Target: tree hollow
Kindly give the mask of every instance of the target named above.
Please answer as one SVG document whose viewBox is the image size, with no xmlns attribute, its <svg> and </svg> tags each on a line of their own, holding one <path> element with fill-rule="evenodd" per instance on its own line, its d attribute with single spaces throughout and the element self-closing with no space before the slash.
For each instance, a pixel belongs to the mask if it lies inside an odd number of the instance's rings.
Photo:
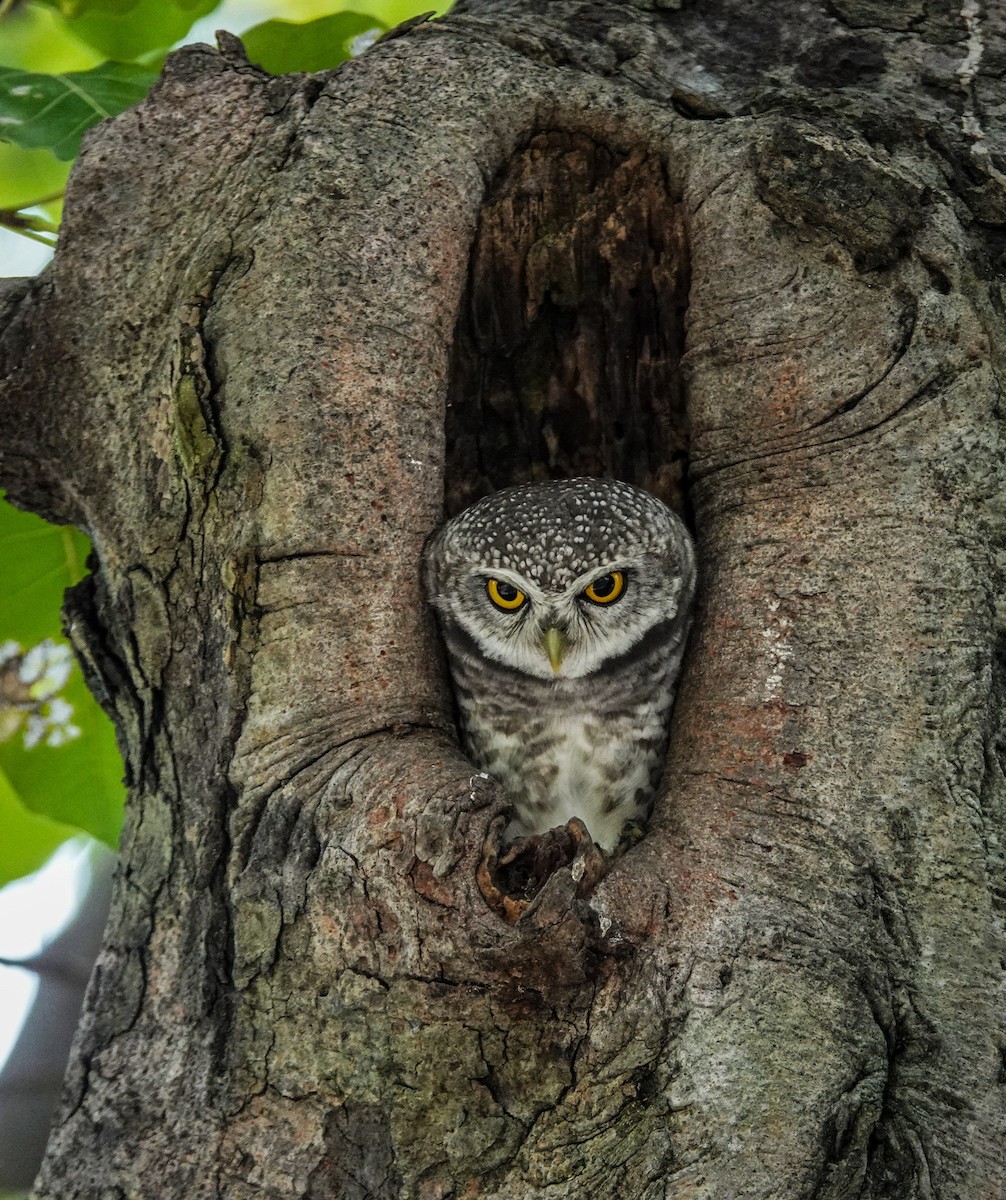
<svg viewBox="0 0 1006 1200">
<path fill-rule="evenodd" d="M 446 509 L 451 516 L 486 493 L 515 483 L 587 475 L 625 479 L 649 490 L 685 515 L 688 444 L 681 371 L 689 271 L 682 207 L 659 160 L 642 149 L 618 151 L 580 133 L 541 132 L 507 162 L 491 186 L 480 213 L 467 286 L 455 334 L 446 421 Z"/>
</svg>

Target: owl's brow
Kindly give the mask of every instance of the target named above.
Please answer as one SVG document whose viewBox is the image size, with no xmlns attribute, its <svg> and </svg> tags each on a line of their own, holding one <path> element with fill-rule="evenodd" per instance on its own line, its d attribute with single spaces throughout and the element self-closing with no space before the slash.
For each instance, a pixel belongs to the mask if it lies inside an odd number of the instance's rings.
<svg viewBox="0 0 1006 1200">
<path fill-rule="evenodd" d="M 580 574 L 562 593 L 563 598 L 575 596 L 593 582 L 611 573 L 618 572 L 629 575 L 636 569 L 642 565 L 642 558 L 635 556 L 627 556 L 607 561 Z"/>
<path fill-rule="evenodd" d="M 487 582 L 493 579 L 508 582 L 527 594 L 533 599 L 543 599 L 545 594 L 539 586 L 532 580 L 520 573 L 501 566 L 497 567 L 475 566 L 468 571 L 468 578 L 478 579 Z"/>
</svg>

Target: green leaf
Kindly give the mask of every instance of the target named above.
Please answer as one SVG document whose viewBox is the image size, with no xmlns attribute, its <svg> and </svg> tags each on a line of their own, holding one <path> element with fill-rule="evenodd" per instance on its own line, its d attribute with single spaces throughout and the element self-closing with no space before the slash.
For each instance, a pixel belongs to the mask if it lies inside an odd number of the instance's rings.
<svg viewBox="0 0 1006 1200">
<path fill-rule="evenodd" d="M 70 681 L 60 694 L 74 707 L 73 721 L 81 729 L 81 737 L 55 748 L 42 743 L 26 750 L 20 737 L 0 744 L 0 770 L 4 771 L 24 806 L 32 812 L 86 832 L 116 849 L 121 828 L 125 795 L 122 782 L 123 768 L 111 724 L 88 691 L 79 670 L 75 669 Z"/>
<path fill-rule="evenodd" d="M 89 833 L 115 848 L 121 824 L 124 798 L 121 762 L 111 724 L 88 691 L 77 667 L 61 694 L 74 708 L 73 723 L 81 729 L 81 736 L 57 748 L 43 744 L 26 749 L 20 735 L 0 744 L 0 769 L 23 807 L 33 813 Z M 60 643 L 60 611 L 64 589 L 81 579 L 90 542 L 77 529 L 53 526 L 0 500 L 0 571 L 5 585 L 0 590 L 0 642 L 11 639 L 28 648 L 48 637 Z"/>
<path fill-rule="evenodd" d="M 354 6 L 359 12 L 368 14 L 390 29 L 425 12 L 434 11 L 439 15 L 445 14 L 452 6 L 453 0 L 353 0 Z"/>
<path fill-rule="evenodd" d="M 48 150 L 27 150 L 0 142 L 0 208 L 14 210 L 31 206 L 43 198 L 57 194 L 64 190 L 70 167 L 69 163 L 57 161 Z"/>
<path fill-rule="evenodd" d="M 111 13 L 126 13 L 137 5 L 138 0 L 35 0 L 58 9 L 63 16 L 71 19 L 88 12 Z"/>
<path fill-rule="evenodd" d="M 156 73 L 135 64 L 108 62 L 85 72 L 47 75 L 0 67 L 0 137 L 25 149 L 47 148 L 60 159 L 71 159 L 78 153 L 82 132 L 104 118 L 120 112 L 141 100 L 157 78 Z"/>
<path fill-rule="evenodd" d="M 86 572 L 86 558 L 90 550 L 90 543 L 84 534 L 70 526 L 55 526 L 0 499 L 0 557 L 4 585 L 0 592 L 0 641 L 14 639 L 29 647 L 47 637 L 60 638 L 60 609 L 65 589 L 79 581 Z"/>
<path fill-rule="evenodd" d="M 66 21 L 54 10 L 37 3 L 25 3 L 18 6 L 0 18 L 0 65 L 53 73 L 88 69 L 100 63 L 107 55 L 100 55 L 75 37 Z"/>
<path fill-rule="evenodd" d="M 351 11 L 343 11 L 300 24 L 283 20 L 269 20 L 246 31 L 240 35 L 250 60 L 273 74 L 319 71 L 335 67 L 352 56 L 351 41 L 370 30 L 385 28 L 374 17 Z"/>
<path fill-rule="evenodd" d="M 104 58 L 120 61 L 135 60 L 158 52 L 162 53 L 185 37 L 196 20 L 218 8 L 222 0 L 194 0 L 184 3 L 180 0 L 134 0 L 126 12 L 97 12 L 89 9 L 66 22 L 67 28 L 79 39 L 100 52 Z"/>
<path fill-rule="evenodd" d="M 4 773 L 0 770 L 0 826 L 3 830 L 3 836 L 0 840 L 0 887 L 18 878 L 30 874 L 41 867 L 59 845 L 80 831 L 27 810 Z"/>
</svg>

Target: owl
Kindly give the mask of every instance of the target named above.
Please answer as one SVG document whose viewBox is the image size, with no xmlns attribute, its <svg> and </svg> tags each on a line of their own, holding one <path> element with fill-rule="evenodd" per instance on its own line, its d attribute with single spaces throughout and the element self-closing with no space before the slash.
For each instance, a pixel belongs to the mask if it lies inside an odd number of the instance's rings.
<svg viewBox="0 0 1006 1200">
<path fill-rule="evenodd" d="M 476 765 L 505 787 L 515 806 L 506 839 L 545 831 L 578 816 L 603 850 L 614 851 L 627 821 L 645 821 L 663 771 L 672 703 L 689 626 L 694 591 L 695 559 L 691 539 L 681 520 L 654 496 L 623 482 L 583 478 L 512 487 L 483 499 L 441 526 L 426 542 L 423 567 L 427 597 L 435 609 L 447 653 L 466 751 Z"/>
</svg>

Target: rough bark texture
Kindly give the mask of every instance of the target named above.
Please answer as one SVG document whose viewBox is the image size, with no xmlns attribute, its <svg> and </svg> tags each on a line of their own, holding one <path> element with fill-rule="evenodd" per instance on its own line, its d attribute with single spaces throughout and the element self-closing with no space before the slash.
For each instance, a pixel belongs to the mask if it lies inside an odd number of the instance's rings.
<svg viewBox="0 0 1006 1200">
<path fill-rule="evenodd" d="M 132 794 L 114 908 L 38 1193 L 42 1197 L 567 1197 L 975 1198 L 1006 1195 L 1003 964 L 1006 655 L 997 601 L 1006 531 L 1003 421 L 1004 13 L 994 5 L 864 0 L 606 4 L 472 0 L 326 76 L 267 78 L 229 47 L 180 52 L 147 102 L 96 132 L 76 169 L 57 261 L 35 285 L 4 292 L 2 481 L 20 502 L 92 532 L 96 572 L 71 598 L 68 622 L 95 684 L 119 723 Z M 443 512 L 493 485 L 574 471 L 621 474 L 675 499 L 694 525 L 701 561 L 701 601 L 675 717 L 666 788 L 648 834 L 584 900 L 569 868 L 558 869 L 512 928 L 489 907 L 475 883 L 485 841 L 499 838 L 506 801 L 463 760 L 416 571 L 421 541 Z"/>
</svg>

